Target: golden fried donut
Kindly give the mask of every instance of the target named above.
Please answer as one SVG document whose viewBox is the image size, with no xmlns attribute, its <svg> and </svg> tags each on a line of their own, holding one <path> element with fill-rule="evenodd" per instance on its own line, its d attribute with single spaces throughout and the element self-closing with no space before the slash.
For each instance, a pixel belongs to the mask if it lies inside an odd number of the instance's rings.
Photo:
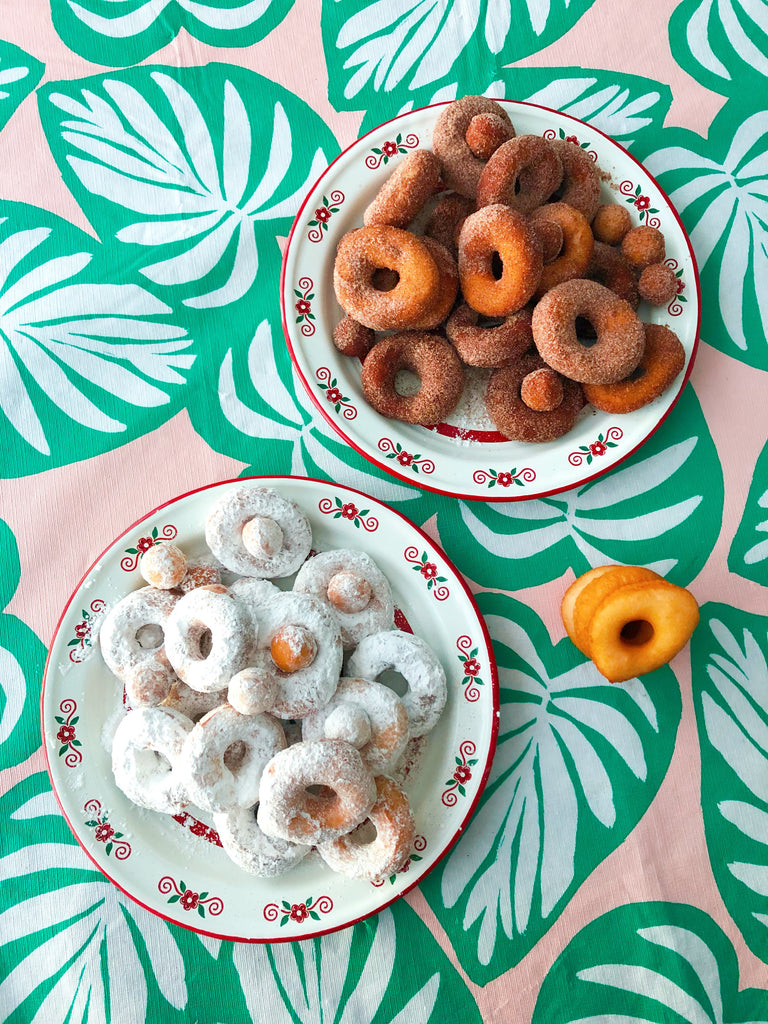
<svg viewBox="0 0 768 1024">
<path fill-rule="evenodd" d="M 482 113 L 474 116 L 468 125 L 465 135 L 465 140 L 472 153 L 481 160 L 487 161 L 499 146 L 514 136 L 510 131 L 509 123 L 503 120 L 497 113 Z"/>
<path fill-rule="evenodd" d="M 488 367 L 500 367 L 516 359 L 529 348 L 533 340 L 531 328 L 531 311 L 526 307 L 506 317 L 498 326 L 480 326 L 479 314 L 465 303 L 457 307 L 448 319 L 445 328 L 446 334 L 464 363 L 471 366 Z"/>
<path fill-rule="evenodd" d="M 375 778 L 377 798 L 364 824 L 355 832 L 340 837 L 336 840 L 318 845 L 318 853 L 332 869 L 348 877 L 364 879 L 373 882 L 379 882 L 397 873 L 405 863 L 411 851 L 415 834 L 414 820 L 409 801 L 404 791 L 391 778 L 381 775 Z M 375 837 L 366 841 L 365 830 L 368 821 L 375 827 Z"/>
<path fill-rule="evenodd" d="M 570 430 L 584 404 L 582 389 L 575 381 L 562 379 L 563 399 L 559 406 L 551 411 L 542 412 L 536 411 L 525 404 L 521 397 L 522 382 L 529 374 L 544 367 L 544 363 L 535 352 L 525 353 L 518 361 L 494 371 L 489 380 L 486 392 L 486 410 L 501 434 L 512 440 L 531 442 L 544 442 L 556 439 Z"/>
<path fill-rule="evenodd" d="M 333 328 L 332 339 L 335 346 L 342 354 L 363 359 L 373 346 L 376 340 L 374 332 L 369 328 L 361 324 L 349 315 L 345 315 L 343 319 Z"/>
<path fill-rule="evenodd" d="M 573 642 L 585 654 L 591 657 L 589 642 L 589 625 L 595 610 L 612 591 L 621 586 L 652 580 L 657 581 L 663 578 L 648 568 L 637 566 L 612 566 L 607 573 L 593 576 L 577 595 L 573 605 Z"/>
<path fill-rule="evenodd" d="M 562 180 L 555 194 L 559 200 L 580 211 L 589 223 L 594 218 L 600 205 L 601 182 L 597 166 L 581 147 L 564 139 L 553 139 L 550 144 L 559 158 L 562 166 Z"/>
<path fill-rule="evenodd" d="M 664 263 L 655 263 L 644 268 L 641 273 L 637 285 L 640 296 L 651 304 L 659 306 L 666 306 L 677 294 L 678 280 L 672 268 Z"/>
<path fill-rule="evenodd" d="M 421 240 L 434 261 L 439 273 L 439 285 L 429 312 L 424 318 L 413 326 L 420 330 L 431 330 L 443 323 L 453 308 L 459 289 L 459 275 L 456 261 L 449 250 L 434 239 L 424 236 Z"/>
<path fill-rule="evenodd" d="M 633 227 L 628 207 L 613 203 L 607 203 L 599 207 L 592 221 L 592 229 L 596 241 L 610 245 L 619 245 L 626 234 Z"/>
<path fill-rule="evenodd" d="M 665 240 L 663 234 L 656 228 L 646 225 L 632 228 L 624 237 L 621 244 L 621 251 L 628 261 L 637 268 L 644 268 L 653 264 L 662 262 L 665 256 Z"/>
<path fill-rule="evenodd" d="M 639 365 L 627 379 L 608 385 L 584 384 L 584 390 L 587 400 L 598 409 L 613 414 L 621 414 L 635 411 L 659 397 L 685 367 L 685 351 L 676 334 L 665 326 L 656 324 L 645 324 L 645 350 Z"/>
<path fill-rule="evenodd" d="M 359 228 L 345 234 L 339 242 L 334 268 L 334 288 L 338 302 L 347 313 L 359 322 L 374 330 L 407 329 L 428 316 L 434 304 L 440 281 L 438 268 L 423 241 L 407 231 L 386 225 Z M 395 271 L 398 276 L 397 284 L 389 290 L 377 290 L 373 274 L 382 269 Z"/>
<path fill-rule="evenodd" d="M 490 158 L 480 177 L 477 189 L 477 202 L 478 208 L 496 204 L 504 204 L 521 213 L 529 213 L 549 199 L 560 184 L 563 172 L 561 161 L 551 143 L 537 135 L 523 135 L 511 139 L 499 147 Z"/>
<path fill-rule="evenodd" d="M 457 194 L 450 194 L 440 198 L 435 205 L 426 223 L 425 230 L 425 237 L 429 237 L 440 243 L 455 257 L 458 251 L 457 242 L 458 236 L 461 226 L 468 215 L 476 210 L 476 206 L 472 200 Z"/>
<path fill-rule="evenodd" d="M 491 317 L 505 317 L 522 308 L 533 295 L 540 281 L 543 263 L 541 242 L 525 216 L 501 204 L 486 205 L 465 219 L 459 238 L 459 274 L 462 292 L 466 303 L 479 313 Z M 500 277 L 495 274 L 494 257 L 501 261 Z"/>
<path fill-rule="evenodd" d="M 441 169 L 440 162 L 433 152 L 425 149 L 417 149 L 406 154 L 390 176 L 384 183 L 374 199 L 364 212 L 363 222 L 366 226 L 377 225 L 389 225 L 404 229 L 414 218 L 426 201 L 437 190 Z"/>
<path fill-rule="evenodd" d="M 478 115 L 488 113 L 496 115 L 508 128 L 508 138 L 514 137 L 515 132 L 508 115 L 502 106 L 493 100 L 482 96 L 465 96 L 446 106 L 436 120 L 432 136 L 433 151 L 442 163 L 442 179 L 446 187 L 472 199 L 476 196 L 478 181 L 487 162 L 475 155 L 467 143 L 466 134 L 472 119 Z"/>
<path fill-rule="evenodd" d="M 564 202 L 546 204 L 533 211 L 530 217 L 531 224 L 536 228 L 542 223 L 549 222 L 557 224 L 562 231 L 562 250 L 555 259 L 544 265 L 536 294 L 539 298 L 550 289 L 561 282 L 582 276 L 591 259 L 594 241 L 591 229 L 587 220 L 581 212 Z"/>
<path fill-rule="evenodd" d="M 525 405 L 537 412 L 551 412 L 560 406 L 564 398 L 564 391 L 563 378 L 554 370 L 547 366 L 528 372 L 521 383 L 520 396 Z"/>
<path fill-rule="evenodd" d="M 614 569 L 622 567 L 617 565 L 605 565 L 592 568 L 577 578 L 569 587 L 562 598 L 560 611 L 562 620 L 567 634 L 574 644 L 581 649 L 576 639 L 574 628 L 573 610 L 577 599 L 583 590 L 594 580 Z"/>
<path fill-rule="evenodd" d="M 639 299 L 636 276 L 634 269 L 619 249 L 601 242 L 595 241 L 590 261 L 583 276 L 602 284 L 630 304 L 634 310 L 638 308 Z"/>
<path fill-rule="evenodd" d="M 439 335 L 413 331 L 395 334 L 381 339 L 367 355 L 362 367 L 361 382 L 367 401 L 382 415 L 409 423 L 434 424 L 441 422 L 457 404 L 461 396 L 464 383 L 464 372 L 460 361 L 452 345 Z M 402 395 L 395 390 L 395 379 L 400 370 L 408 370 L 419 376 L 420 386 L 416 394 Z"/>
<path fill-rule="evenodd" d="M 533 340 L 543 360 L 566 377 L 584 383 L 613 383 L 628 376 L 640 362 L 644 350 L 645 340 L 643 326 L 630 305 L 608 289 L 594 281 L 579 279 L 564 282 L 549 290 L 535 307 L 532 320 Z M 576 334 L 576 317 L 584 317 L 591 323 L 597 334 L 597 341 L 589 348 L 581 343 Z"/>
</svg>

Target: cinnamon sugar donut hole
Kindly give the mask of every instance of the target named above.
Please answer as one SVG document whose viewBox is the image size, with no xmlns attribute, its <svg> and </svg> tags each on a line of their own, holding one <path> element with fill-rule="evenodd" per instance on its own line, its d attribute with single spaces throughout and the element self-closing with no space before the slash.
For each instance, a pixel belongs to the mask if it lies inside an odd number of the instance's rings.
<svg viewBox="0 0 768 1024">
<path fill-rule="evenodd" d="M 520 393 L 522 401 L 532 410 L 538 412 L 551 412 L 560 406 L 564 398 L 563 380 L 559 374 L 549 367 L 544 366 L 529 373 L 522 380 Z"/>
<path fill-rule="evenodd" d="M 480 114 L 491 113 L 498 117 L 508 128 L 509 139 L 515 136 L 514 128 L 503 106 L 485 96 L 465 96 L 446 106 L 439 115 L 434 126 L 432 137 L 433 151 L 442 163 L 442 179 L 446 187 L 470 199 L 475 199 L 480 176 L 487 163 L 471 151 L 466 139 L 466 133 L 473 118 Z"/>
<path fill-rule="evenodd" d="M 554 440 L 571 430 L 584 403 L 582 388 L 577 382 L 562 378 L 563 399 L 555 409 L 547 411 L 537 411 L 528 406 L 521 397 L 521 387 L 524 380 L 536 371 L 545 368 L 545 364 L 534 351 L 526 354 L 517 362 L 494 371 L 489 380 L 486 393 L 486 408 L 498 431 L 511 440 L 540 443 Z"/>
<path fill-rule="evenodd" d="M 333 328 L 332 339 L 335 346 L 342 354 L 352 357 L 363 359 L 376 342 L 375 333 L 369 328 L 361 324 L 348 314 Z"/>
<path fill-rule="evenodd" d="M 361 383 L 366 399 L 381 415 L 406 422 L 426 425 L 440 423 L 457 405 L 462 393 L 464 384 L 464 370 L 453 346 L 439 335 L 415 331 L 398 333 L 381 339 L 368 354 L 362 366 Z M 400 370 L 409 370 L 420 378 L 419 392 L 412 395 L 400 395 L 395 388 L 395 380 Z"/>
<path fill-rule="evenodd" d="M 640 362 L 646 344 L 643 326 L 630 305 L 608 289 L 594 281 L 579 279 L 563 282 L 547 292 L 534 309 L 532 324 L 535 345 L 544 361 L 563 375 L 583 383 L 613 383 L 627 377 Z M 576 332 L 576 320 L 581 317 L 587 319 L 596 331 L 597 339 L 590 347 L 581 343 Z"/>
<path fill-rule="evenodd" d="M 612 203 L 600 205 L 592 221 L 592 230 L 596 241 L 612 246 L 619 245 L 632 226 L 631 216 L 627 207 Z"/>
<path fill-rule="evenodd" d="M 664 263 L 657 263 L 644 268 L 638 280 L 638 292 L 642 298 L 654 305 L 665 306 L 677 295 L 678 280 L 672 268 Z"/>
<path fill-rule="evenodd" d="M 588 222 L 592 221 L 600 205 L 601 182 L 597 166 L 581 147 L 564 139 L 555 139 L 550 142 L 562 165 L 562 180 L 556 191 L 557 199 L 578 210 Z"/>
<path fill-rule="evenodd" d="M 475 115 L 470 122 L 465 133 L 465 139 L 472 153 L 481 160 L 487 161 L 500 145 L 511 138 L 509 123 L 505 121 L 497 114 L 488 112 Z"/>
<path fill-rule="evenodd" d="M 536 294 L 539 298 L 551 288 L 564 281 L 582 276 L 588 265 L 592 255 L 594 240 L 588 221 L 580 211 L 564 202 L 547 203 L 534 211 L 530 217 L 531 224 L 538 230 L 541 224 L 549 222 L 557 224 L 562 231 L 562 250 L 554 260 L 544 265 Z"/>
<path fill-rule="evenodd" d="M 534 294 L 541 278 L 543 263 L 541 242 L 526 216 L 504 205 L 494 204 L 485 206 L 465 219 L 459 238 L 459 277 L 465 302 L 480 314 L 492 317 L 505 317 L 522 308 Z M 496 276 L 495 257 L 501 260 L 501 274 Z"/>
<path fill-rule="evenodd" d="M 613 384 L 603 385 L 585 384 L 584 389 L 586 398 L 598 409 L 613 414 L 621 414 L 634 411 L 656 399 L 668 388 L 685 366 L 685 351 L 676 334 L 668 328 L 659 324 L 645 324 L 645 350 L 639 365 L 630 377 Z"/>
<path fill-rule="evenodd" d="M 643 268 L 662 262 L 665 256 L 665 242 L 663 234 L 656 228 L 646 225 L 641 225 L 630 230 L 624 237 L 621 244 L 621 251 L 626 258 L 634 267 Z"/>
<path fill-rule="evenodd" d="M 440 162 L 433 152 L 425 149 L 417 149 L 405 155 L 364 212 L 363 221 L 365 225 L 389 225 L 404 229 L 415 217 L 426 201 L 438 188 L 441 170 Z"/>
<path fill-rule="evenodd" d="M 464 303 L 453 312 L 446 323 L 446 334 L 464 363 L 471 366 L 493 368 L 504 365 L 516 359 L 530 347 L 533 341 L 531 326 L 532 313 L 528 306 L 511 314 L 496 326 L 480 326 L 480 315 Z"/>
<path fill-rule="evenodd" d="M 563 171 L 560 158 L 550 143 L 538 135 L 523 135 L 511 139 L 498 148 L 489 160 L 479 180 L 477 190 L 477 202 L 478 208 L 501 203 L 521 213 L 529 213 L 550 198 L 562 180 Z"/>
</svg>

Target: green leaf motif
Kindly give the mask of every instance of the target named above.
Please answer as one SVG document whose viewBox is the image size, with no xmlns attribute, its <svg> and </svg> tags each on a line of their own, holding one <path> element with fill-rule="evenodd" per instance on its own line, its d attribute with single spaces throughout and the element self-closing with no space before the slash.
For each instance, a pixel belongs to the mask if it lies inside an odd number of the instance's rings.
<svg viewBox="0 0 768 1024">
<path fill-rule="evenodd" d="M 717 93 L 742 97 L 752 88 L 764 91 L 768 82 L 768 24 L 763 7 L 746 0 L 684 0 L 673 10 L 669 24 L 669 37 L 671 49 L 676 61 L 699 82 Z"/>
<path fill-rule="evenodd" d="M 730 571 L 764 586 L 768 586 L 768 540 L 765 535 L 768 530 L 768 459 L 768 445 L 765 445 L 759 455 L 752 475 L 749 491 L 738 528 L 731 544 L 728 556 L 728 566 Z"/>
<path fill-rule="evenodd" d="M 43 74 L 44 65 L 19 48 L 0 39 L 0 129 L 2 129 L 22 101 L 36 86 Z"/>
<path fill-rule="evenodd" d="M 566 638 L 553 649 L 546 629 L 533 611 L 501 594 L 480 594 L 477 600 L 493 639 L 500 673 L 501 713 L 498 743 L 491 774 L 480 804 L 459 845 L 422 884 L 422 892 L 447 932 L 465 970 L 474 982 L 483 986 L 519 962 L 548 930 L 585 878 L 633 829 L 655 795 L 669 765 L 681 712 L 680 692 L 669 667 L 616 687 L 607 683 Z"/>
<path fill-rule="evenodd" d="M 574 937 L 552 966 L 540 990 L 532 1024 L 667 1024 L 684 1020 L 698 1024 L 733 1024 L 746 1021 L 756 1024 L 768 1023 L 768 992 L 764 989 L 740 989 L 738 963 L 734 949 L 724 933 L 707 914 L 693 906 L 668 902 L 652 902 L 623 905 L 592 921 Z"/>
<path fill-rule="evenodd" d="M 768 963 L 768 659 L 768 619 L 726 605 L 706 604 L 702 610 L 702 620 L 692 640 L 692 681 L 701 751 L 701 801 L 710 862 L 722 899 L 753 953 Z"/>
</svg>

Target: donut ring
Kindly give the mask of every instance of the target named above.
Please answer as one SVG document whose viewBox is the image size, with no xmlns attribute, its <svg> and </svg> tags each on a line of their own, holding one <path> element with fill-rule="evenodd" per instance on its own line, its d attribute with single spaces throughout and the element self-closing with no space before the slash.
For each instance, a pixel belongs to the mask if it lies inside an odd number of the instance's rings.
<svg viewBox="0 0 768 1024">
<path fill-rule="evenodd" d="M 501 434 L 512 440 L 531 442 L 544 442 L 553 440 L 566 434 L 573 426 L 584 403 L 582 388 L 577 382 L 562 377 L 563 399 L 553 411 L 537 411 L 526 405 L 521 396 L 521 386 L 527 375 L 547 366 L 534 351 L 523 355 L 519 361 L 494 371 L 489 380 L 486 393 L 486 410 Z"/>
<path fill-rule="evenodd" d="M 460 228 L 464 220 L 470 213 L 475 212 L 476 207 L 472 200 L 457 194 L 450 194 L 440 198 L 435 205 L 426 223 L 424 236 L 432 238 L 446 248 L 455 259 L 458 251 L 457 240 Z"/>
<path fill-rule="evenodd" d="M 342 740 L 298 742 L 275 755 L 267 765 L 263 773 L 259 796 L 258 824 L 266 834 L 306 845 L 312 845 L 333 840 L 355 828 L 365 820 L 375 802 L 377 794 L 373 777 L 356 749 Z M 309 787 L 326 787 L 321 793 L 311 793 Z"/>
<path fill-rule="evenodd" d="M 188 734 L 181 757 L 181 768 L 190 800 L 205 811 L 221 813 L 234 806 L 251 807 L 257 802 L 261 776 L 268 761 L 286 746 L 285 735 L 279 723 L 268 715 L 240 715 L 231 705 L 223 704 L 205 715 Z M 236 753 L 240 760 L 235 766 L 229 758 L 233 745 L 237 745 Z"/>
<path fill-rule="evenodd" d="M 437 190 L 441 171 L 440 162 L 433 152 L 425 149 L 417 149 L 406 154 L 390 176 L 383 184 L 373 201 L 364 212 L 363 223 L 367 226 L 387 225 L 405 229 L 432 194 Z"/>
<path fill-rule="evenodd" d="M 619 587 L 631 584 L 663 580 L 660 576 L 652 570 L 641 566 L 612 566 L 603 574 L 593 573 L 585 586 L 579 590 L 573 604 L 573 642 L 588 658 L 591 654 L 589 643 L 589 626 L 595 611 L 602 603 L 604 599 Z"/>
<path fill-rule="evenodd" d="M 413 327 L 420 329 L 427 330 L 433 329 L 444 322 L 452 309 L 457 297 L 459 286 L 458 270 L 456 261 L 448 249 L 430 237 L 423 237 L 421 241 L 432 257 L 439 272 L 439 285 L 428 315 Z"/>
<path fill-rule="evenodd" d="M 611 564 L 607 565 L 594 567 L 577 578 L 569 587 L 562 598 L 560 611 L 562 620 L 568 636 L 575 645 L 581 650 L 577 641 L 574 629 L 574 607 L 577 599 L 586 586 L 601 576 L 621 566 Z"/>
<path fill-rule="evenodd" d="M 420 238 L 399 228 L 380 225 L 357 229 L 344 235 L 339 243 L 334 268 L 334 287 L 337 300 L 345 312 L 364 325 L 374 330 L 406 329 L 424 320 L 432 309 L 440 282 L 440 275 L 434 260 Z M 381 269 L 394 270 L 399 279 L 391 290 L 381 291 L 374 286 L 373 278 L 376 271 Z"/>
<path fill-rule="evenodd" d="M 508 128 L 510 138 L 514 137 L 515 132 L 509 117 L 502 105 L 483 96 L 465 96 L 446 106 L 436 120 L 432 136 L 433 151 L 442 163 L 442 179 L 446 187 L 470 199 L 476 197 L 478 182 L 487 162 L 474 154 L 467 143 L 466 136 L 470 123 L 475 116 L 487 113 L 497 115 Z"/>
<path fill-rule="evenodd" d="M 250 659 L 247 672 L 240 673 L 230 686 L 229 700 L 238 710 L 262 705 L 264 688 L 274 687 L 276 697 L 269 708 L 261 708 L 281 719 L 302 718 L 327 702 L 333 696 L 340 676 L 343 654 L 338 620 L 326 604 L 309 595 L 281 591 L 264 609 L 261 628 L 255 652 Z M 271 652 L 272 641 L 277 633 L 289 627 L 298 627 L 297 632 L 308 632 L 316 642 L 316 654 L 309 666 L 285 673 L 275 664 Z"/>
<path fill-rule="evenodd" d="M 580 279 L 563 282 L 548 291 L 535 307 L 532 320 L 534 341 L 541 356 L 548 365 L 570 379 L 585 383 L 613 383 L 628 376 L 641 361 L 645 343 L 643 326 L 629 304 L 597 282 Z M 576 317 L 586 317 L 594 327 L 598 338 L 592 347 L 586 347 L 579 342 L 576 332 Z"/>
<path fill-rule="evenodd" d="M 376 681 L 381 674 L 390 669 L 400 673 L 408 683 L 408 689 L 401 699 L 407 711 L 412 737 L 419 737 L 430 731 L 437 724 L 447 699 L 447 684 L 444 670 L 431 647 L 418 636 L 398 630 L 393 630 L 370 635 L 362 640 L 349 660 L 347 672 L 349 676 Z"/>
<path fill-rule="evenodd" d="M 112 747 L 112 768 L 116 785 L 133 803 L 151 810 L 168 813 L 178 813 L 189 803 L 180 765 L 183 748 L 193 723 L 178 711 L 163 707 L 136 708 L 123 717 L 115 732 Z"/>
<path fill-rule="evenodd" d="M 232 676 L 246 666 L 255 638 L 250 629 L 248 617 L 236 599 L 223 586 L 196 588 L 179 599 L 167 621 L 166 634 L 166 652 L 179 677 L 193 689 L 203 692 L 219 691 L 227 686 Z M 210 637 L 210 652 L 206 649 Z"/>
<path fill-rule="evenodd" d="M 525 216 L 503 205 L 487 205 L 465 219 L 459 238 L 459 274 L 462 292 L 466 303 L 481 314 L 492 317 L 505 317 L 515 312 L 525 305 L 535 292 L 541 277 L 543 262 L 541 242 Z M 494 255 L 500 258 L 502 266 L 501 276 L 497 278 L 494 272 Z"/>
<path fill-rule="evenodd" d="M 494 327 L 478 326 L 479 314 L 465 303 L 456 308 L 446 323 L 446 334 L 464 363 L 471 366 L 488 367 L 498 367 L 515 360 L 527 350 L 533 342 L 531 327 L 531 311 L 525 307 L 506 317 L 502 323 Z"/>
<path fill-rule="evenodd" d="M 581 277 L 589 264 L 594 244 L 594 239 L 588 221 L 580 211 L 564 202 L 547 203 L 537 209 L 531 214 L 530 221 L 535 226 L 545 222 L 558 224 L 562 232 L 562 250 L 557 257 L 543 267 L 539 286 L 535 296 L 539 298 L 557 284 L 570 279 Z"/>
<path fill-rule="evenodd" d="M 581 212 L 588 222 L 592 221 L 600 206 L 601 183 L 597 166 L 581 147 L 564 139 L 550 140 L 550 144 L 561 161 L 562 169 L 562 180 L 555 193 L 558 199 Z"/>
<path fill-rule="evenodd" d="M 132 592 L 117 603 L 106 616 L 100 629 L 99 638 L 103 658 L 108 667 L 127 687 L 132 705 L 156 705 L 165 699 L 176 677 L 165 650 L 165 632 L 169 617 L 179 599 L 177 594 L 156 589 L 148 586 Z"/>
<path fill-rule="evenodd" d="M 312 539 L 308 518 L 297 505 L 269 488 L 245 485 L 232 489 L 222 496 L 212 508 L 207 519 L 205 532 L 208 545 L 215 556 L 226 568 L 241 575 L 265 578 L 282 578 L 295 572 L 310 552 Z M 281 546 L 276 550 L 263 548 L 261 552 L 247 549 L 243 540 L 243 529 L 254 520 L 272 528 L 266 532 L 277 537 Z"/>
<path fill-rule="evenodd" d="M 291 843 L 276 837 L 267 836 L 258 825 L 254 808 L 234 807 L 223 813 L 213 815 L 214 825 L 225 851 L 234 863 L 249 873 L 259 877 L 277 877 L 294 867 L 310 852 L 311 846 Z"/>
<path fill-rule="evenodd" d="M 367 355 L 362 367 L 361 382 L 366 399 L 381 415 L 407 422 L 427 425 L 441 422 L 455 408 L 462 394 L 464 383 L 464 372 L 460 361 L 452 345 L 439 335 L 422 332 L 402 332 L 381 339 Z M 395 379 L 400 370 L 409 370 L 420 378 L 420 389 L 414 395 L 400 395 L 395 388 Z"/>
<path fill-rule="evenodd" d="M 608 413 L 619 414 L 635 411 L 659 397 L 669 386 L 684 368 L 686 356 L 685 351 L 676 334 L 667 327 L 657 324 L 645 324 L 645 349 L 639 365 L 629 378 L 613 384 L 584 384 L 585 397 L 597 408 Z"/>
<path fill-rule="evenodd" d="M 227 702 L 227 689 L 205 693 L 194 690 L 185 683 L 177 679 L 172 685 L 169 692 L 162 705 L 182 713 L 194 723 L 215 708 Z"/>
<path fill-rule="evenodd" d="M 366 679 L 354 678 L 341 678 L 334 696 L 327 705 L 302 720 L 302 738 L 306 740 L 332 739 L 344 739 L 358 748 L 365 764 L 376 773 L 389 773 L 401 758 L 410 737 L 408 714 L 403 703 L 396 693 L 387 686 Z M 333 734 L 340 722 L 331 720 L 337 709 L 362 708 L 370 723 L 369 738 L 364 742 L 355 742 L 353 738 Z M 354 724 L 351 715 L 349 723 Z"/>
<path fill-rule="evenodd" d="M 639 303 L 639 297 L 636 277 L 633 268 L 622 254 L 621 250 L 609 245 L 596 241 L 593 248 L 591 258 L 583 276 L 591 280 L 596 281 L 615 293 L 631 305 L 636 310 Z"/>
<path fill-rule="evenodd" d="M 355 834 L 344 835 L 333 841 L 319 844 L 318 851 L 323 860 L 334 870 L 346 876 L 376 882 L 383 880 L 397 873 L 403 866 L 410 855 L 415 835 L 413 814 L 406 793 L 390 778 L 380 775 L 375 778 L 377 798 L 367 818 L 376 828 L 376 837 L 368 843 L 359 840 Z"/>
<path fill-rule="evenodd" d="M 394 605 L 389 581 L 370 556 L 363 552 L 344 549 L 322 552 L 307 560 L 299 571 L 294 584 L 294 592 L 308 594 L 327 604 L 335 614 L 340 624 L 342 644 L 347 649 L 356 646 L 365 635 L 394 628 Z M 329 585 L 342 573 L 367 582 L 370 589 L 370 595 L 362 607 L 357 608 L 353 602 L 346 611 L 341 605 L 341 599 L 333 600 L 329 596 Z M 346 581 L 340 581 L 348 590 L 354 583 L 354 578 Z"/>
<path fill-rule="evenodd" d="M 502 204 L 526 215 L 547 201 L 561 182 L 563 171 L 559 155 L 548 141 L 537 135 L 523 135 L 511 139 L 499 147 L 491 157 L 481 175 L 477 189 L 477 202 L 478 208 L 496 204 Z"/>
</svg>

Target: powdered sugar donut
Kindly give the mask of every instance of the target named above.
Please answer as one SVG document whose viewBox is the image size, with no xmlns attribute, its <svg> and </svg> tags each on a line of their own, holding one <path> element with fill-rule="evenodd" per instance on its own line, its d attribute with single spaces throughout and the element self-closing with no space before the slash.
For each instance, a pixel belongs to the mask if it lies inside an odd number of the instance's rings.
<svg viewBox="0 0 768 1024">
<path fill-rule="evenodd" d="M 312 846 L 295 844 L 276 837 L 267 836 L 258 825 L 255 812 L 256 808 L 234 807 L 221 814 L 214 814 L 214 824 L 224 849 L 233 862 L 249 873 L 261 877 L 276 877 L 291 869 L 310 852 Z"/>
<path fill-rule="evenodd" d="M 206 714 L 215 708 L 227 702 L 227 689 L 203 693 L 193 689 L 181 680 L 177 678 L 171 686 L 170 690 L 162 705 L 180 712 L 190 719 L 195 723 Z"/>
<path fill-rule="evenodd" d="M 190 800 L 205 811 L 222 812 L 234 806 L 251 807 L 257 802 L 261 776 L 267 762 L 286 745 L 285 736 L 281 726 L 274 718 L 266 715 L 240 715 L 231 705 L 223 704 L 207 714 L 196 724 L 187 737 L 181 759 L 181 767 Z"/>
<path fill-rule="evenodd" d="M 194 723 L 178 711 L 163 707 L 147 707 L 136 709 L 126 714 L 115 731 L 112 748 L 112 767 L 116 784 L 132 802 L 152 810 L 169 813 L 177 813 L 187 805 L 188 799 L 180 767 L 182 750 Z"/>
<path fill-rule="evenodd" d="M 431 647 L 418 636 L 398 630 L 394 630 L 370 635 L 362 640 L 350 659 L 348 665 L 348 675 L 376 681 L 384 671 L 392 669 L 400 673 L 408 684 L 408 689 L 402 699 L 408 715 L 412 737 L 418 737 L 431 730 L 437 722 L 445 706 L 447 695 L 447 684 L 444 670 Z"/>
<path fill-rule="evenodd" d="M 378 797 L 364 825 L 354 832 L 327 843 L 319 843 L 318 851 L 323 860 L 334 870 L 349 877 L 360 878 L 375 882 L 385 879 L 401 869 L 412 849 L 415 833 L 414 819 L 408 798 L 402 789 L 390 778 L 381 775 L 374 778 Z M 375 837 L 370 841 L 365 841 L 364 835 L 367 822 L 375 826 Z"/>
<path fill-rule="evenodd" d="M 261 685 L 259 680 L 270 680 L 277 684 L 277 697 L 269 712 L 280 718 L 301 718 L 325 704 L 333 696 L 340 676 L 343 654 L 339 623 L 329 607 L 310 595 L 279 592 L 263 610 L 262 623 L 256 650 L 246 667 L 253 672 L 254 685 Z M 308 638 L 315 643 L 315 654 L 309 663 L 289 672 L 277 666 L 274 656 L 278 654 L 278 640 L 282 641 L 280 646 L 299 654 L 303 651 Z M 230 701 L 240 708 L 250 697 L 245 685 L 246 672 L 239 681 L 242 685 L 238 694 L 230 693 Z"/>
<path fill-rule="evenodd" d="M 220 569 L 217 562 L 209 557 L 203 557 L 196 559 L 188 560 L 186 573 L 178 588 L 183 594 L 202 586 L 216 585 L 222 583 Z"/>
<path fill-rule="evenodd" d="M 372 633 L 392 629 L 394 624 L 394 607 L 390 584 L 385 576 L 370 556 L 361 551 L 343 549 L 322 552 L 307 560 L 299 571 L 294 584 L 294 592 L 310 594 L 331 606 L 340 623 L 342 642 L 345 648 L 354 647 L 363 637 Z"/>
<path fill-rule="evenodd" d="M 264 578 L 278 578 L 289 576 L 299 568 L 311 549 L 311 529 L 307 517 L 297 505 L 268 488 L 244 485 L 227 492 L 211 509 L 206 524 L 206 539 L 210 549 L 226 568 L 243 575 Z"/>
<path fill-rule="evenodd" d="M 376 789 L 373 776 L 356 749 L 343 741 L 330 740 L 298 743 L 276 754 L 264 769 L 259 796 L 258 825 L 269 835 L 304 844 L 313 845 L 335 839 L 355 828 L 365 820 L 376 800 Z M 311 792 L 309 787 L 323 787 L 320 792 Z"/>
<path fill-rule="evenodd" d="M 305 740 L 330 739 L 342 739 L 358 748 L 364 761 L 375 773 L 388 773 L 401 757 L 410 737 L 408 714 L 402 701 L 391 688 L 368 679 L 342 678 L 332 699 L 322 708 L 302 720 L 302 735 Z M 359 714 L 364 714 L 368 724 L 368 735 L 366 739 L 365 729 L 359 730 Z"/>
<path fill-rule="evenodd" d="M 179 677 L 192 688 L 205 692 L 218 691 L 227 686 L 232 676 L 246 666 L 255 640 L 247 614 L 239 602 L 223 586 L 198 587 L 179 599 L 167 621 L 166 632 L 166 652 Z"/>
<path fill-rule="evenodd" d="M 176 545 L 169 542 L 157 542 L 144 553 L 139 564 L 139 570 L 142 577 L 149 585 L 159 589 L 173 589 L 181 583 L 187 573 L 187 558 L 183 551 Z"/>
<path fill-rule="evenodd" d="M 165 651 L 165 632 L 169 617 L 178 600 L 178 595 L 147 586 L 130 593 L 111 609 L 103 621 L 99 635 L 102 654 L 108 667 L 129 688 L 129 698 L 133 704 L 146 705 L 159 704 L 167 695 L 176 676 Z"/>
</svg>

